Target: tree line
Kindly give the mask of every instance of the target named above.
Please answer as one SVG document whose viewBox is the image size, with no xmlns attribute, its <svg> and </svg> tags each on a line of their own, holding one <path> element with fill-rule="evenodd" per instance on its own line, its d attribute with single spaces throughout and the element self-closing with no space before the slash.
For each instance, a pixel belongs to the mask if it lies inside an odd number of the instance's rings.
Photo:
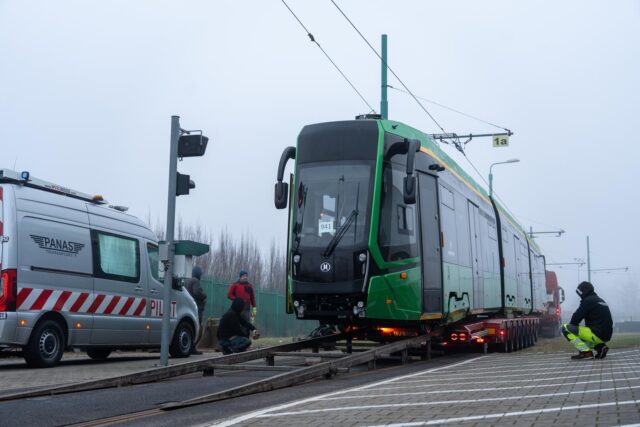
<svg viewBox="0 0 640 427">
<path fill-rule="evenodd" d="M 264 290 L 284 291 L 286 276 L 286 263 L 285 250 L 272 239 L 268 249 L 261 248 L 253 237 L 247 233 L 243 233 L 238 237 L 233 235 L 226 228 L 214 233 L 199 224 L 194 225 L 185 223 L 179 218 L 176 230 L 176 240 L 190 240 L 210 245 L 210 251 L 206 254 L 195 258 L 195 263 L 203 268 L 204 275 L 210 277 L 216 282 L 229 283 L 236 281 L 240 270 L 245 270 L 249 272 L 250 282 Z M 159 240 L 163 240 L 165 235 L 165 225 L 159 222 L 152 225 L 149 216 L 146 220 L 157 236 Z"/>
</svg>

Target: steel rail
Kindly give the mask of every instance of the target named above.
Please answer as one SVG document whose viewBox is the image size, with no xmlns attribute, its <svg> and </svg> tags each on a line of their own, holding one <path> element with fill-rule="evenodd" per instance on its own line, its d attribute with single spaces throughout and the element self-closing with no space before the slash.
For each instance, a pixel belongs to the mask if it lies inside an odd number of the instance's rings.
<svg viewBox="0 0 640 427">
<path fill-rule="evenodd" d="M 347 338 L 351 335 L 344 333 L 310 339 L 253 350 L 245 352 L 199 360 L 163 367 L 154 368 L 118 376 L 59 386 L 47 387 L 4 395 L 0 395 L 0 402 L 28 398 L 46 396 L 108 388 L 127 386 L 159 381 L 200 371 L 204 371 L 215 365 L 230 365 L 268 357 L 277 352 L 286 352 L 318 347 L 325 343 L 332 342 Z"/>
</svg>

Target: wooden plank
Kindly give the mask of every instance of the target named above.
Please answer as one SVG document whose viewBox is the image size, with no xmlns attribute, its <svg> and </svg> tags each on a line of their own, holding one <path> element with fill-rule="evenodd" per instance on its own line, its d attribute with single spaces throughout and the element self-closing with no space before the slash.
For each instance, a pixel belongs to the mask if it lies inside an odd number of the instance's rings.
<svg viewBox="0 0 640 427">
<path fill-rule="evenodd" d="M 373 361 L 383 355 L 419 347 L 430 341 L 430 336 L 423 336 L 395 342 L 373 349 L 334 360 L 320 363 L 312 366 L 299 369 L 272 377 L 211 394 L 179 402 L 167 403 L 159 407 L 164 410 L 171 410 L 238 397 L 261 392 L 265 392 L 299 384 L 323 376 L 333 376 L 341 368 L 348 368 Z"/>
</svg>

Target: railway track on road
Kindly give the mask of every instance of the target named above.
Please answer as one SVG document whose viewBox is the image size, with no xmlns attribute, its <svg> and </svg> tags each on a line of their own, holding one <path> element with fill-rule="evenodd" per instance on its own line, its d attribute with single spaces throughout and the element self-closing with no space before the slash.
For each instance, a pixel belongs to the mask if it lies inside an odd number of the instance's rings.
<svg viewBox="0 0 640 427">
<path fill-rule="evenodd" d="M 275 375 L 245 384 L 219 391 L 179 401 L 161 404 L 153 408 L 76 424 L 73 426 L 106 426 L 159 415 L 174 410 L 262 392 L 267 392 L 304 383 L 319 378 L 330 378 L 337 374 L 348 372 L 352 367 L 367 364 L 368 369 L 376 369 L 376 360 L 397 357 L 403 365 L 407 363 L 411 355 L 416 355 L 423 359 L 431 359 L 431 340 L 429 336 L 413 337 L 367 348 L 358 342 L 353 342 L 351 334 L 337 334 L 324 337 L 316 338 L 224 356 L 166 367 L 153 369 L 106 379 L 57 387 L 52 387 L 8 395 L 0 397 L 0 401 L 12 400 L 125 386 L 158 381 L 201 371 L 204 378 L 214 376 L 215 372 L 248 371 L 273 371 Z M 325 345 L 335 346 L 340 340 L 344 340 L 344 352 L 328 351 L 319 351 Z M 305 360 L 317 360 L 309 366 L 291 364 L 292 360 Z M 264 364 L 256 364 L 260 359 L 264 359 Z M 284 359 L 287 364 L 280 364 Z"/>
</svg>

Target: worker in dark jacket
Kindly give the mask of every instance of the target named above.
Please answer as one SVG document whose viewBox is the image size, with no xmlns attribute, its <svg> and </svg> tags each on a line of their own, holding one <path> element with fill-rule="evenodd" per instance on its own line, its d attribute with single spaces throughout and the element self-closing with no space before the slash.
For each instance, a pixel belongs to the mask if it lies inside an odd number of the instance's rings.
<svg viewBox="0 0 640 427">
<path fill-rule="evenodd" d="M 232 301 L 231 307 L 222 317 L 219 323 L 217 335 L 220 347 L 222 348 L 223 354 L 227 354 L 241 352 L 245 351 L 251 344 L 250 336 L 253 331 L 253 338 L 259 338 L 259 333 L 255 327 L 243 318 L 242 313 L 245 307 L 245 301 L 241 298 L 237 298 Z"/>
<path fill-rule="evenodd" d="M 192 276 L 185 285 L 186 289 L 195 301 L 197 306 L 198 314 L 198 318 L 200 326 L 200 333 L 198 339 L 193 341 L 191 352 L 191 354 L 203 354 L 195 348 L 202 335 L 203 327 L 203 319 L 207 295 L 203 290 L 200 281 L 203 272 L 202 268 L 198 266 L 194 266 L 192 270 Z"/>
<path fill-rule="evenodd" d="M 563 324 L 562 329 L 563 335 L 578 349 L 579 353 L 571 357 L 573 359 L 586 359 L 595 358 L 592 350 L 596 350 L 595 359 L 604 359 L 609 349 L 606 344 L 612 337 L 613 322 L 609 308 L 605 301 L 596 294 L 594 290 L 594 286 L 590 283 L 585 281 L 579 284 L 576 290 L 581 299 L 581 303 L 571 319 L 569 324 Z M 585 322 L 585 326 L 578 326 L 583 319 Z"/>
</svg>

